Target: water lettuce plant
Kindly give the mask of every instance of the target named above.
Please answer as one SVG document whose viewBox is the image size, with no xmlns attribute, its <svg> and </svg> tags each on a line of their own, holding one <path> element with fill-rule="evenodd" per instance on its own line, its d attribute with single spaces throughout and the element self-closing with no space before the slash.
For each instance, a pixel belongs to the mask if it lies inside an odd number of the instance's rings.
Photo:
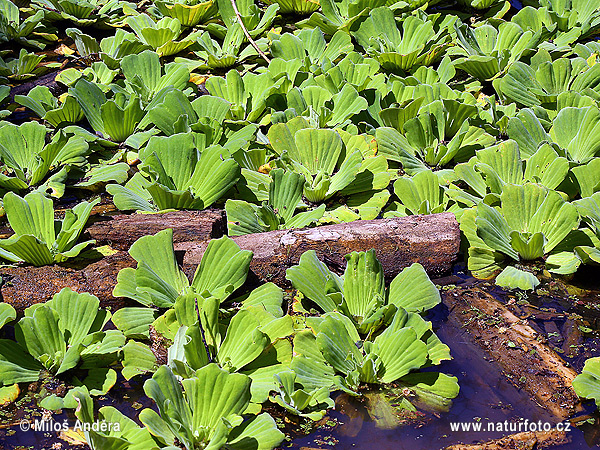
<svg viewBox="0 0 600 450">
<path fill-rule="evenodd" d="M 586 360 L 582 373 L 577 376 L 572 382 L 573 388 L 577 394 L 581 397 L 594 400 L 597 408 L 600 408 L 600 358 L 596 357 Z"/>
<path fill-rule="evenodd" d="M 112 423 L 114 427 L 109 431 L 92 429 L 84 432 L 86 440 L 92 449 L 146 446 L 153 448 L 174 448 L 176 442 L 188 450 L 193 450 L 202 446 L 206 448 L 274 449 L 285 437 L 278 429 L 273 418 L 267 413 L 249 416 L 245 413 L 250 397 L 250 380 L 242 374 L 231 374 L 218 368 L 214 363 L 197 371 L 193 377 L 180 382 L 167 366 L 162 366 L 144 385 L 145 392 L 156 404 L 158 411 L 148 408 L 141 411 L 139 417 L 143 427 L 111 406 L 104 406 L 98 410 L 98 421 Z M 77 401 L 78 407 L 75 414 L 84 423 L 95 423 L 93 400 L 86 389 L 74 390 L 73 395 Z M 223 392 L 231 393 L 227 400 L 223 400 Z"/>
<path fill-rule="evenodd" d="M 319 220 L 325 212 L 324 204 L 312 210 L 296 213 L 299 204 L 304 190 L 305 178 L 301 175 L 294 172 L 287 172 L 282 169 L 273 169 L 270 173 L 272 180 L 269 185 L 269 199 L 260 206 L 256 206 L 245 201 L 228 199 L 225 205 L 229 235 L 232 236 L 280 229 L 295 228 L 303 228 Z"/>
<path fill-rule="evenodd" d="M 213 145 L 201 150 L 197 148 L 192 133 L 181 133 L 166 137 L 153 136 L 140 154 L 141 164 L 137 167 L 141 170 L 123 186 L 115 184 L 107 185 L 107 191 L 113 195 L 115 204 L 120 210 L 150 211 L 174 209 L 205 209 L 221 198 L 238 180 L 240 173 L 240 168 L 227 150 L 219 145 Z"/>
<path fill-rule="evenodd" d="M 38 186 L 41 191 L 48 190 L 54 197 L 60 197 L 64 193 L 66 179 L 71 168 L 84 166 L 90 153 L 89 145 L 84 139 L 61 131 L 56 134 L 50 142 L 46 143 L 47 130 L 45 126 L 35 122 L 26 122 L 19 126 L 7 123 L 0 127 L 0 156 L 3 172 L 0 176 L 0 188 L 19 192 L 29 188 Z"/>
<path fill-rule="evenodd" d="M 370 2 L 365 2 L 358 0 L 351 1 L 345 0 L 340 1 L 328 0 L 319 0 L 321 7 L 321 12 L 315 12 L 308 18 L 298 23 L 299 26 L 309 28 L 322 30 L 324 33 L 332 35 L 337 31 L 342 31 L 349 33 L 350 29 L 355 22 L 368 14 L 370 10 L 377 7 L 383 6 L 388 2 L 381 0 Z"/>
<path fill-rule="evenodd" d="M 464 52 L 465 56 L 454 61 L 456 67 L 481 80 L 492 80 L 505 71 L 516 61 L 532 52 L 540 40 L 540 35 L 535 36 L 531 30 L 524 31 L 518 24 L 511 22 L 504 22 L 499 25 L 497 29 L 491 25 L 485 25 L 472 29 L 466 26 L 456 27 L 456 31 L 459 43 Z"/>
<path fill-rule="evenodd" d="M 466 163 L 458 164 L 454 167 L 455 178 L 445 193 L 451 198 L 461 205 L 473 206 L 482 201 L 488 204 L 492 205 L 498 202 L 506 184 L 522 185 L 529 182 L 538 184 L 552 190 L 556 190 L 565 180 L 569 173 L 570 164 L 566 158 L 559 155 L 555 149 L 549 144 L 542 144 L 532 155 L 527 155 L 526 149 L 523 156 L 520 150 L 523 146 L 519 146 L 515 141 L 509 140 L 496 145 L 477 151 L 475 156 Z"/>
<path fill-rule="evenodd" d="M 14 40 L 23 44 L 40 48 L 44 48 L 45 44 L 39 41 L 35 36 L 31 36 L 36 30 L 39 31 L 42 26 L 41 22 L 44 18 L 44 13 L 39 11 L 23 20 L 21 19 L 19 7 L 9 0 L 0 0 L 0 40 L 4 42 Z"/>
<path fill-rule="evenodd" d="M 400 308 L 409 312 L 422 312 L 432 308 L 441 301 L 437 288 L 431 283 L 421 264 L 414 264 L 404 270 L 394 278 L 387 290 L 385 288 L 383 269 L 377 258 L 374 249 L 367 252 L 354 252 L 346 256 L 347 266 L 342 279 L 330 271 L 325 264 L 318 260 L 314 251 L 307 251 L 301 256 L 299 264 L 287 270 L 286 277 L 305 297 L 313 302 L 324 312 L 339 312 L 348 317 L 361 333 L 365 334 L 377 331 L 386 319 L 394 316 L 394 311 Z"/>
<path fill-rule="evenodd" d="M 268 134 L 271 145 L 276 153 L 296 171 L 304 175 L 305 181 L 303 194 L 307 200 L 313 203 L 320 203 L 343 191 L 357 193 L 385 188 L 389 182 L 389 177 L 386 164 L 368 164 L 377 162 L 376 158 L 364 158 L 359 147 L 354 147 L 354 142 L 350 141 L 346 144 L 339 133 L 330 129 L 319 129 L 311 128 L 306 120 L 300 116 L 286 123 L 276 124 L 271 127 Z M 368 171 L 371 176 L 361 180 L 360 172 Z"/>
<path fill-rule="evenodd" d="M 68 288 L 64 288 L 46 303 L 33 305 L 25 309 L 24 316 L 15 325 L 15 341 L 7 339 L 0 339 L 0 385 L 8 385 L 36 381 L 46 372 L 54 375 L 58 375 L 78 367 L 91 370 L 88 380 L 95 384 L 95 379 L 102 378 L 101 384 L 105 393 L 116 381 L 116 372 L 108 367 L 110 363 L 118 360 L 118 352 L 125 343 L 125 338 L 119 330 L 103 330 L 110 317 L 110 313 L 99 308 L 99 301 L 95 296 L 85 293 L 79 294 Z"/>
<path fill-rule="evenodd" d="M 298 265 L 288 269 L 286 276 L 305 298 L 319 307 L 326 314 L 306 318 L 307 330 L 297 333 L 294 339 L 294 356 L 291 367 L 304 390 L 318 397 L 318 389 L 325 387 L 335 390 L 339 389 L 352 393 L 362 385 L 399 382 L 412 371 L 428 365 L 436 365 L 450 357 L 449 349 L 434 334 L 430 323 L 423 320 L 420 314 L 440 302 L 439 293 L 420 265 L 415 264 L 405 269 L 394 279 L 386 291 L 382 268 L 373 250 L 366 252 L 354 252 L 346 256 L 347 264 L 343 277 L 336 276 L 317 258 L 314 251 L 304 252 Z M 456 380 L 442 374 L 437 374 L 441 377 L 456 385 Z M 289 388 L 281 394 L 282 402 L 284 394 L 293 395 Z M 450 399 L 458 394 L 458 390 L 454 389 Z"/>
<path fill-rule="evenodd" d="M 279 4 L 279 11 L 284 14 L 290 14 L 290 13 L 306 15 L 318 10 L 320 6 L 320 2 L 317 0 L 269 0 L 265 3 L 270 4 Z"/>
<path fill-rule="evenodd" d="M 295 358 L 292 363 L 292 367 L 301 381 L 310 375 L 316 376 L 315 366 L 329 366 L 329 370 L 320 369 L 326 374 L 321 382 L 324 386 L 329 384 L 346 391 L 357 390 L 361 385 L 389 383 L 401 380 L 412 371 L 434 364 L 439 364 L 442 359 L 450 359 L 448 350 L 431 331 L 431 326 L 417 315 L 398 309 L 385 330 L 375 336 L 371 335 L 362 337 L 346 317 L 338 313 L 326 313 L 317 324 L 313 325 L 316 336 L 310 345 L 317 347 L 320 356 L 311 355 L 315 361 L 307 361 L 306 357 Z M 305 343 L 301 344 L 295 342 L 295 351 L 297 355 L 306 355 Z M 454 396 L 459 393 L 456 389 Z"/>
<path fill-rule="evenodd" d="M 165 0 L 160 0 L 155 2 L 156 8 L 162 15 L 178 19 L 184 27 L 193 27 L 201 23 L 206 23 L 218 14 L 218 8 L 215 0 Z"/>
<path fill-rule="evenodd" d="M 249 376 L 252 381 L 251 392 L 252 409 L 259 409 L 259 405 L 267 400 L 270 392 L 276 389 L 276 374 L 289 369 L 292 356 L 291 337 L 294 333 L 293 320 L 288 314 L 284 316 L 281 310 L 282 292 L 274 286 L 267 284 L 251 293 L 242 303 L 242 307 L 230 317 L 219 312 L 220 299 L 213 296 L 188 295 L 179 297 L 172 311 L 168 311 L 154 323 L 169 324 L 168 331 L 159 325 L 163 336 L 174 343 L 169 347 L 167 364 L 178 377 L 185 379 L 192 377 L 197 370 L 213 362 L 230 373 L 237 372 Z M 265 311 L 265 305 L 271 306 L 271 311 Z M 175 334 L 170 331 L 180 325 Z"/>
<path fill-rule="evenodd" d="M 553 111 L 560 111 L 562 105 L 567 106 L 588 106 L 592 104 L 590 99 L 598 99 L 598 81 L 600 74 L 600 69 L 593 61 L 580 58 L 560 58 L 554 61 L 548 51 L 541 50 L 532 57 L 532 61 L 529 65 L 519 61 L 510 66 L 504 76 L 495 80 L 493 84 L 496 91 L 501 98 L 515 102 L 525 107 L 542 106 L 554 115 Z M 582 96 L 591 98 L 584 104 L 580 104 L 586 99 L 578 100 L 574 105 L 572 102 Z"/>
<path fill-rule="evenodd" d="M 55 21 L 68 20 L 80 26 L 89 26 L 95 24 L 106 26 L 118 26 L 123 24 L 125 11 L 134 11 L 136 7 L 135 3 L 116 0 L 102 0 L 98 1 L 94 0 L 86 1 L 88 0 L 35 0 L 32 4 L 33 8 L 44 13 L 44 19 L 50 21 Z"/>
<path fill-rule="evenodd" d="M 367 17 L 353 34 L 359 44 L 369 55 L 373 55 L 381 64 L 383 68 L 395 73 L 400 73 L 410 71 L 420 65 L 431 65 L 442 56 L 443 51 L 451 45 L 451 38 L 449 30 L 455 21 L 455 16 L 443 16 L 439 14 L 428 16 L 424 14 L 422 18 L 414 15 L 408 15 L 397 22 L 391 9 L 386 7 L 380 7 L 372 10 Z"/>
<path fill-rule="evenodd" d="M 183 37 L 182 24 L 177 18 L 165 17 L 156 21 L 146 14 L 140 14 L 127 17 L 126 23 L 134 32 L 140 42 L 150 47 L 154 50 L 161 56 L 167 56 L 176 54 L 187 48 L 194 43 L 197 34 L 193 33 Z"/>
<path fill-rule="evenodd" d="M 565 201 L 559 193 L 535 184 L 522 185 L 506 184 L 500 196 L 500 207 L 493 207 L 481 202 L 474 208 L 463 213 L 461 228 L 470 245 L 468 252 L 469 256 L 468 263 L 469 269 L 482 275 L 498 270 L 498 260 L 507 257 L 514 261 L 528 261 L 540 258 L 556 249 L 579 224 L 579 215 L 575 206 Z"/>
<path fill-rule="evenodd" d="M 180 383 L 172 372 L 166 366 L 162 366 L 144 385 L 145 393 L 156 402 L 159 413 L 147 408 L 140 413 L 140 421 L 165 444 L 172 445 L 177 440 L 188 450 L 193 450 L 201 446 L 217 449 L 226 446 L 246 448 L 259 448 L 272 449 L 282 441 L 284 436 L 278 429 L 273 418 L 265 413 L 246 420 L 242 416 L 250 402 L 250 379 L 245 375 L 226 372 L 214 364 L 210 364 L 196 371 L 195 376 L 184 380 Z M 227 397 L 222 397 L 224 392 L 228 393 Z"/>
<path fill-rule="evenodd" d="M 72 209 L 67 210 L 62 220 L 54 219 L 53 201 L 39 192 L 29 193 L 22 198 L 10 191 L 3 198 L 4 207 L 9 223 L 15 234 L 9 238 L 0 240 L 0 257 L 13 262 L 23 262 L 38 266 L 62 262 L 70 258 L 74 258 L 86 247 L 94 243 L 94 240 L 77 243 L 79 237 L 84 228 L 93 207 L 100 202 L 100 198 L 90 202 L 81 202 Z"/>
<path fill-rule="evenodd" d="M 32 110 L 38 117 L 54 127 L 73 124 L 83 119 L 84 114 L 74 96 L 68 95 L 60 99 L 54 97 L 47 86 L 37 86 L 28 92 L 28 96 L 20 95 L 15 95 L 15 102 Z"/>
<path fill-rule="evenodd" d="M 211 241 L 196 271 L 191 284 L 178 266 L 173 248 L 172 229 L 166 229 L 154 235 L 145 236 L 139 239 L 131 246 L 129 253 L 138 263 L 137 269 L 125 268 L 119 272 L 116 285 L 113 291 L 114 297 L 128 297 L 146 306 L 157 306 L 163 308 L 173 307 L 178 297 L 183 294 L 192 293 L 204 294 L 208 292 L 211 296 L 224 300 L 245 282 L 252 253 L 246 250 L 241 250 L 237 244 L 227 237 Z"/>
</svg>

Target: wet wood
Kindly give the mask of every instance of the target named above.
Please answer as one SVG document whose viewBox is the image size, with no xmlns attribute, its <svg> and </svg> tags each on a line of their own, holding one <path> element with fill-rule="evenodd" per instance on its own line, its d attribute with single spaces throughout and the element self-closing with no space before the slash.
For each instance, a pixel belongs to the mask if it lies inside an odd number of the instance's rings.
<svg viewBox="0 0 600 450">
<path fill-rule="evenodd" d="M 364 251 L 374 248 L 387 278 L 392 279 L 404 268 L 415 262 L 422 264 L 430 276 L 439 276 L 448 272 L 457 258 L 460 242 L 460 232 L 455 217 L 451 212 L 431 215 L 362 221 L 331 225 L 301 230 L 280 230 L 234 237 L 234 241 L 243 249 L 251 250 L 255 255 L 249 268 L 260 281 L 271 281 L 283 287 L 289 286 L 285 276 L 286 269 L 298 263 L 300 257 L 306 250 L 315 250 L 318 257 L 334 271 L 343 272 L 346 265 L 345 255 L 354 251 Z M 185 251 L 183 261 L 186 266 L 197 266 L 207 246 L 206 242 L 186 242 L 175 245 L 176 250 Z"/>
<path fill-rule="evenodd" d="M 445 448 L 445 450 L 514 450 L 521 449 L 525 450 L 549 448 L 571 442 L 565 431 L 551 430 L 553 431 L 529 432 L 523 432 L 487 442 L 475 444 L 457 444 Z"/>
<path fill-rule="evenodd" d="M 573 318 L 568 318 L 565 322 L 562 328 L 563 332 L 564 341 L 562 347 L 563 350 L 567 356 L 571 357 L 577 354 L 579 346 L 583 344 L 584 340 L 583 334 L 579 328 L 577 320 Z"/>
<path fill-rule="evenodd" d="M 443 303 L 450 309 L 449 322 L 455 326 L 466 328 L 472 338 L 493 360 L 502 370 L 511 383 L 528 393 L 537 403 L 560 420 L 568 418 L 580 407 L 579 400 L 572 388 L 572 381 L 577 374 L 575 370 L 567 365 L 557 353 L 549 347 L 545 338 L 536 332 L 526 321 L 518 318 L 492 296 L 477 288 L 458 288 L 443 294 Z"/>
<path fill-rule="evenodd" d="M 126 215 L 122 214 L 104 217 L 98 216 L 93 218 L 94 222 L 86 228 L 85 235 L 96 240 L 97 245 L 109 245 L 113 248 L 121 250 L 128 250 L 131 245 L 142 236 L 155 234 L 160 231 L 169 228 L 173 229 L 173 239 L 175 243 L 194 241 L 203 241 L 221 237 L 226 233 L 225 211 L 214 209 L 201 211 L 178 211 L 156 214 L 136 214 Z"/>
<path fill-rule="evenodd" d="M 65 287 L 69 287 L 78 292 L 90 292 L 98 297 L 102 307 L 110 307 L 113 311 L 131 303 L 126 299 L 112 297 L 112 291 L 117 281 L 117 274 L 123 267 L 136 267 L 136 262 L 125 252 L 119 252 L 101 259 L 81 260 L 75 263 L 37 267 L 28 266 L 22 267 L 0 267 L 0 272 L 3 282 L 0 292 L 3 301 L 11 304 L 19 312 L 31 305 L 49 300 L 56 293 Z"/>
</svg>

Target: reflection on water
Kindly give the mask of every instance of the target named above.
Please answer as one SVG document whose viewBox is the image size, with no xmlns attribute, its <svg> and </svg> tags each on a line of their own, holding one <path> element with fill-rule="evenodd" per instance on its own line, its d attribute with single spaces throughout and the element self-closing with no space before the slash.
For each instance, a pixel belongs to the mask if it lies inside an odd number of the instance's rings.
<svg viewBox="0 0 600 450">
<path fill-rule="evenodd" d="M 330 431 L 322 432 L 318 430 L 307 436 L 294 440 L 292 447 L 319 448 L 331 448 L 322 442 L 336 442 L 335 449 L 420 450 L 439 449 L 460 442 L 467 444 L 499 438 L 514 433 L 487 431 L 487 424 L 491 422 L 518 422 L 522 419 L 554 423 L 557 419 L 530 400 L 528 394 L 516 388 L 498 371 L 497 366 L 487 360 L 478 345 L 472 342 L 466 330 L 446 325 L 447 310 L 441 304 L 433 312 L 429 318 L 433 322 L 435 331 L 442 341 L 450 347 L 453 360 L 444 362 L 439 369 L 458 378 L 461 390 L 449 412 L 435 416 L 430 414 L 413 424 L 394 429 L 381 429 L 368 411 L 365 402 L 354 399 L 336 402 L 336 410 L 329 415 L 341 424 Z M 572 430 L 568 435 L 570 443 L 552 448 L 559 450 L 589 449 L 600 444 L 600 418 L 596 413 L 595 418 Z M 566 311 L 577 306 L 555 298 L 530 296 L 532 304 L 540 309 L 554 307 L 553 311 Z M 482 432 L 452 431 L 451 422 L 465 422 L 482 423 Z M 571 358 L 564 358 L 580 371 L 585 358 L 579 354 Z M 592 336 L 586 338 L 587 352 L 596 353 L 596 339 Z M 475 280 L 455 278 L 451 281 L 460 284 L 469 284 Z M 588 414 L 596 407 L 588 401 L 585 405 Z M 594 295 L 596 303 L 599 297 Z"/>
<path fill-rule="evenodd" d="M 493 422 L 517 422 L 523 419 L 555 423 L 553 417 L 530 400 L 527 393 L 516 388 L 499 372 L 496 365 L 486 360 L 479 346 L 472 342 L 466 330 L 447 324 L 448 311 L 440 304 L 429 316 L 440 339 L 450 347 L 453 360 L 444 362 L 439 369 L 458 378 L 461 390 L 449 411 L 440 413 L 399 413 L 374 394 L 354 397 L 343 394 L 336 397 L 336 408 L 323 423 L 323 427 L 317 429 L 306 436 L 296 437 L 282 448 L 315 449 L 436 450 L 459 442 L 470 443 L 499 438 L 513 433 L 487 430 L 487 424 Z M 599 295 L 589 292 L 578 295 L 579 303 L 570 302 L 552 295 L 531 295 L 517 304 L 524 314 L 531 314 L 530 324 L 549 336 L 549 344 L 556 348 L 566 345 L 563 341 L 571 338 L 566 334 L 569 328 L 578 329 L 577 321 L 569 325 L 570 316 L 575 310 L 579 316 L 590 317 L 590 325 L 597 329 L 597 309 L 580 305 L 597 303 Z M 114 406 L 129 417 L 136 418 L 141 408 L 151 406 L 151 402 L 143 395 L 140 382 L 129 383 L 122 379 L 100 403 Z M 6 429 L 0 429 L 0 450 L 12 450 L 21 446 L 37 449 L 48 448 L 58 441 L 55 434 L 18 432 L 18 420 L 11 436 L 7 435 Z M 600 417 L 596 414 L 594 419 L 580 421 L 580 426 L 569 433 L 570 443 L 554 448 L 558 450 L 588 449 L 600 443 Z M 579 371 L 589 354 L 598 354 L 598 337 L 584 332 L 581 347 L 571 355 L 566 352 L 561 355 Z M 483 430 L 479 432 L 467 431 L 451 431 L 451 422 L 481 423 Z M 502 302 L 515 302 L 515 295 L 492 289 Z M 474 283 L 472 279 L 454 277 L 450 282 L 464 285 Z M 55 422 L 74 418 L 63 413 L 54 417 Z M 594 409 L 593 403 L 587 402 L 587 414 Z M 61 449 L 80 448 L 62 443 Z M 400 423 L 405 425 L 393 428 Z"/>
</svg>

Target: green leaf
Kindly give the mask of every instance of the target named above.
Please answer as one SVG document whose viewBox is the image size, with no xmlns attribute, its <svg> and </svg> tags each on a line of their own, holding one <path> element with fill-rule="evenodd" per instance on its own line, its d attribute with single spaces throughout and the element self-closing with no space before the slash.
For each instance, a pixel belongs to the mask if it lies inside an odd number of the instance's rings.
<svg viewBox="0 0 600 450">
<path fill-rule="evenodd" d="M 123 366 L 122 373 L 123 377 L 128 380 L 138 375 L 154 371 L 156 367 L 156 358 L 148 346 L 142 343 L 130 340 L 122 349 L 123 353 L 123 358 L 122 362 Z"/>
<path fill-rule="evenodd" d="M 37 381 L 40 377 L 43 366 L 30 355 L 24 351 L 22 347 L 14 341 L 6 339 L 0 339 L 0 384 L 7 386 L 17 383 L 32 382 Z"/>
<path fill-rule="evenodd" d="M 585 363 L 582 373 L 573 380 L 573 387 L 575 391 L 580 397 L 594 399 L 596 403 L 596 406 L 600 408 L 600 358 L 590 358 Z"/>
<path fill-rule="evenodd" d="M 325 312 L 330 312 L 335 310 L 338 305 L 333 294 L 341 292 L 342 286 L 341 280 L 326 267 L 317 257 L 315 251 L 310 250 L 303 253 L 300 257 L 299 264 L 286 270 L 286 279 L 290 281 L 294 287 L 304 294 L 308 298 L 314 302 Z"/>
<path fill-rule="evenodd" d="M 532 274 L 516 268 L 512 266 L 507 266 L 497 277 L 495 283 L 499 286 L 510 289 L 534 290 L 540 283 L 538 279 Z"/>
<path fill-rule="evenodd" d="M 274 420 L 269 414 L 263 413 L 245 422 L 241 425 L 235 428 L 230 432 L 228 444 L 227 446 L 235 450 L 271 450 L 280 444 L 286 436 L 278 429 Z"/>
<path fill-rule="evenodd" d="M 561 110 L 554 121 L 550 133 L 554 141 L 566 150 L 571 159 L 581 164 L 588 163 L 600 150 L 600 144 L 592 137 L 600 132 L 600 109 L 593 107 L 578 108 L 568 107 Z"/>
<path fill-rule="evenodd" d="M 279 287 L 272 283 L 265 283 L 251 292 L 249 296 L 242 301 L 242 305 L 244 308 L 249 307 L 260 307 L 275 317 L 283 317 L 284 314 L 282 309 L 283 295 L 283 291 Z"/>
<path fill-rule="evenodd" d="M 402 177 L 397 179 L 394 185 L 394 191 L 396 195 L 412 214 L 429 214 L 435 212 L 440 212 L 444 210 L 445 203 L 447 202 L 444 195 L 444 189 L 440 186 L 438 177 L 431 171 L 422 171 L 416 174 L 411 178 Z"/>
<path fill-rule="evenodd" d="M 125 307 L 117 310 L 113 315 L 111 319 L 113 323 L 127 338 L 142 339 L 149 339 L 149 326 L 153 323 L 156 318 L 156 312 L 150 308 L 130 307 Z"/>
<path fill-rule="evenodd" d="M 335 313 L 327 316 L 322 322 L 316 339 L 316 343 L 326 361 L 337 371 L 345 375 L 349 374 L 360 366 L 364 358 L 356 344 L 360 339 L 353 325 L 349 326 L 354 333 L 350 334 L 349 329 L 344 323 L 341 315 Z"/>
<path fill-rule="evenodd" d="M 173 229 L 167 229 L 150 236 L 145 236 L 139 239 L 130 247 L 129 254 L 139 263 L 135 270 L 131 268 L 122 269 L 117 276 L 117 284 L 112 292 L 115 297 L 127 297 L 135 300 L 147 306 L 154 305 L 161 307 L 172 307 L 177 297 L 190 285 L 184 273 L 179 268 L 175 256 L 173 246 Z"/>
<path fill-rule="evenodd" d="M 374 250 L 370 250 L 366 252 L 353 252 L 346 256 L 347 264 L 344 274 L 343 295 L 344 295 L 345 305 L 352 317 L 359 317 L 364 318 L 371 310 L 373 306 L 373 301 L 377 299 L 382 302 L 385 296 L 385 287 L 384 272 L 382 267 L 377 258 Z"/>
<path fill-rule="evenodd" d="M 221 366 L 237 371 L 256 359 L 269 344 L 269 337 L 262 332 L 258 330 L 259 322 L 249 310 L 242 309 L 232 318 L 227 330 L 224 341 L 219 348 L 217 355 L 218 360 Z"/>
<path fill-rule="evenodd" d="M 389 287 L 388 302 L 409 312 L 423 312 L 432 308 L 441 302 L 441 298 L 438 290 L 429 278 L 423 267 L 417 263 L 413 263 L 412 265 L 402 270 L 392 281 Z"/>
<path fill-rule="evenodd" d="M 412 370 L 417 369 L 423 366 L 427 360 L 427 345 L 417 338 L 415 331 L 410 328 L 403 328 L 399 330 L 395 330 L 393 324 L 376 338 L 374 342 L 376 346 L 376 353 L 382 363 L 384 371 L 380 381 L 386 383 L 390 383 L 406 375 Z"/>
<path fill-rule="evenodd" d="M 232 240 L 226 236 L 219 239 L 214 239 L 210 241 L 202 258 L 201 262 L 196 271 L 192 283 L 192 288 L 197 292 L 201 293 L 208 290 L 212 295 L 222 300 L 226 299 L 231 293 L 243 285 L 247 276 L 251 259 L 253 255 L 251 251 L 243 250 Z"/>
<path fill-rule="evenodd" d="M 58 373 L 64 361 L 66 365 L 61 371 L 72 368 L 76 365 L 79 359 L 79 354 L 77 351 L 75 360 L 66 358 L 67 348 L 66 339 L 59 326 L 59 317 L 56 311 L 46 305 L 42 305 L 34 310 L 32 316 L 27 316 L 20 320 L 15 327 L 15 336 L 18 343 L 25 349 L 36 359 L 40 361 L 49 370 L 54 373 Z"/>
<path fill-rule="evenodd" d="M 537 185 L 528 184 L 524 186 L 506 185 L 501 196 L 503 213 L 509 226 L 514 230 L 531 233 L 542 232 L 547 240 L 543 250 L 547 253 L 556 247 L 567 235 L 571 230 L 576 228 L 579 222 L 578 215 L 576 209 L 572 204 L 568 203 L 555 191 L 547 190 Z"/>
<path fill-rule="evenodd" d="M 87 335 L 100 330 L 108 319 L 105 313 L 99 312 L 99 301 L 97 297 L 87 293 L 77 293 L 68 288 L 63 288 L 60 292 L 54 295 L 52 299 L 45 304 L 53 309 L 59 315 L 59 328 L 67 340 L 68 346 L 75 346 L 82 342 Z"/>
<path fill-rule="evenodd" d="M 0 303 L 0 329 L 5 325 L 10 322 L 16 319 L 16 312 L 14 308 L 10 304 L 6 303 Z"/>
<path fill-rule="evenodd" d="M 117 378 L 116 372 L 112 369 L 105 368 L 103 369 L 97 369 L 89 372 L 87 377 L 81 383 L 87 387 L 91 395 L 95 396 L 100 395 L 104 395 L 116 384 Z"/>
</svg>

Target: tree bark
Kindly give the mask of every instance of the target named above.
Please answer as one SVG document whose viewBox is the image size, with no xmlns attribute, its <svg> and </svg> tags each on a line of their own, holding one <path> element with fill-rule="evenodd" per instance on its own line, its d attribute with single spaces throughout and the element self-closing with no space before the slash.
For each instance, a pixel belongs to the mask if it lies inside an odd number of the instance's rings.
<svg viewBox="0 0 600 450">
<path fill-rule="evenodd" d="M 306 250 L 315 250 L 320 259 L 336 272 L 343 272 L 346 265 L 345 255 L 354 251 L 365 251 L 374 248 L 378 258 L 382 265 L 388 280 L 392 279 L 404 268 L 415 262 L 421 263 L 430 276 L 439 276 L 449 271 L 456 260 L 460 243 L 460 233 L 455 216 L 451 213 L 352 222 L 299 230 L 280 230 L 234 237 L 233 240 L 243 249 L 251 250 L 254 254 L 250 268 L 259 281 L 271 281 L 283 287 L 290 287 L 285 277 L 286 269 L 298 263 L 300 257 Z M 175 245 L 176 250 L 185 251 L 183 262 L 185 266 L 195 266 L 199 264 L 208 242 L 182 242 Z"/>
<path fill-rule="evenodd" d="M 130 303 L 127 299 L 112 297 L 112 291 L 116 283 L 118 271 L 126 267 L 135 267 L 136 263 L 127 252 L 118 252 L 98 260 L 80 260 L 75 263 L 58 264 L 39 267 L 28 266 L 16 267 L 0 267 L 0 273 L 3 283 L 0 289 L 2 301 L 10 304 L 19 312 L 36 303 L 40 303 L 51 299 L 54 294 L 66 287 L 78 292 L 89 292 L 98 297 L 103 308 L 110 307 L 113 311 Z"/>
<path fill-rule="evenodd" d="M 344 255 L 353 251 L 362 251 L 374 248 L 389 280 L 414 261 L 421 263 L 432 276 L 450 270 L 457 256 L 460 238 L 458 226 L 453 214 L 436 214 L 429 216 L 414 216 L 401 218 L 354 222 L 302 230 L 269 232 L 235 237 L 234 239 L 242 249 L 248 249 L 254 252 L 248 286 L 265 281 L 272 281 L 283 287 L 290 287 L 284 275 L 287 268 L 298 263 L 300 255 L 307 250 L 315 250 L 320 258 L 335 271 L 342 272 L 345 267 Z M 38 267 L 25 266 L 0 268 L 0 274 L 4 282 L 0 290 L 3 300 L 21 311 L 32 304 L 48 300 L 65 286 L 79 292 L 89 292 L 98 297 L 103 307 L 119 308 L 126 304 L 125 299 L 116 299 L 111 295 L 120 269 L 127 267 L 136 267 L 136 263 L 125 250 L 121 250 L 109 256 L 87 260 L 81 258 L 58 265 Z M 139 236 L 155 233 L 166 228 L 173 228 L 176 254 L 184 272 L 191 278 L 210 239 L 220 235 L 219 227 L 224 226 L 221 211 L 207 211 L 203 214 L 183 212 L 149 215 L 117 216 L 105 222 L 97 222 L 86 231 L 101 244 L 110 244 L 118 249 L 127 249 Z"/>
<path fill-rule="evenodd" d="M 443 293 L 443 302 L 449 309 L 449 322 L 455 326 L 465 328 L 477 344 L 490 355 L 512 384 L 528 393 L 541 406 L 561 421 L 569 417 L 581 406 L 579 400 L 572 387 L 572 382 L 577 374 L 573 368 L 567 366 L 560 356 L 546 344 L 545 340 L 525 321 L 518 318 L 492 296 L 477 288 L 459 288 Z"/>
<path fill-rule="evenodd" d="M 127 250 L 136 240 L 145 235 L 151 235 L 168 228 L 173 229 L 173 239 L 175 243 L 191 241 L 201 241 L 214 238 L 218 238 L 224 235 L 226 231 L 225 216 L 223 210 L 210 209 L 202 211 L 179 211 L 156 214 L 140 214 L 105 216 L 97 216 L 93 218 L 94 222 L 85 230 L 86 236 L 97 241 L 97 245 L 109 245 L 113 248 L 120 250 Z"/>
</svg>

